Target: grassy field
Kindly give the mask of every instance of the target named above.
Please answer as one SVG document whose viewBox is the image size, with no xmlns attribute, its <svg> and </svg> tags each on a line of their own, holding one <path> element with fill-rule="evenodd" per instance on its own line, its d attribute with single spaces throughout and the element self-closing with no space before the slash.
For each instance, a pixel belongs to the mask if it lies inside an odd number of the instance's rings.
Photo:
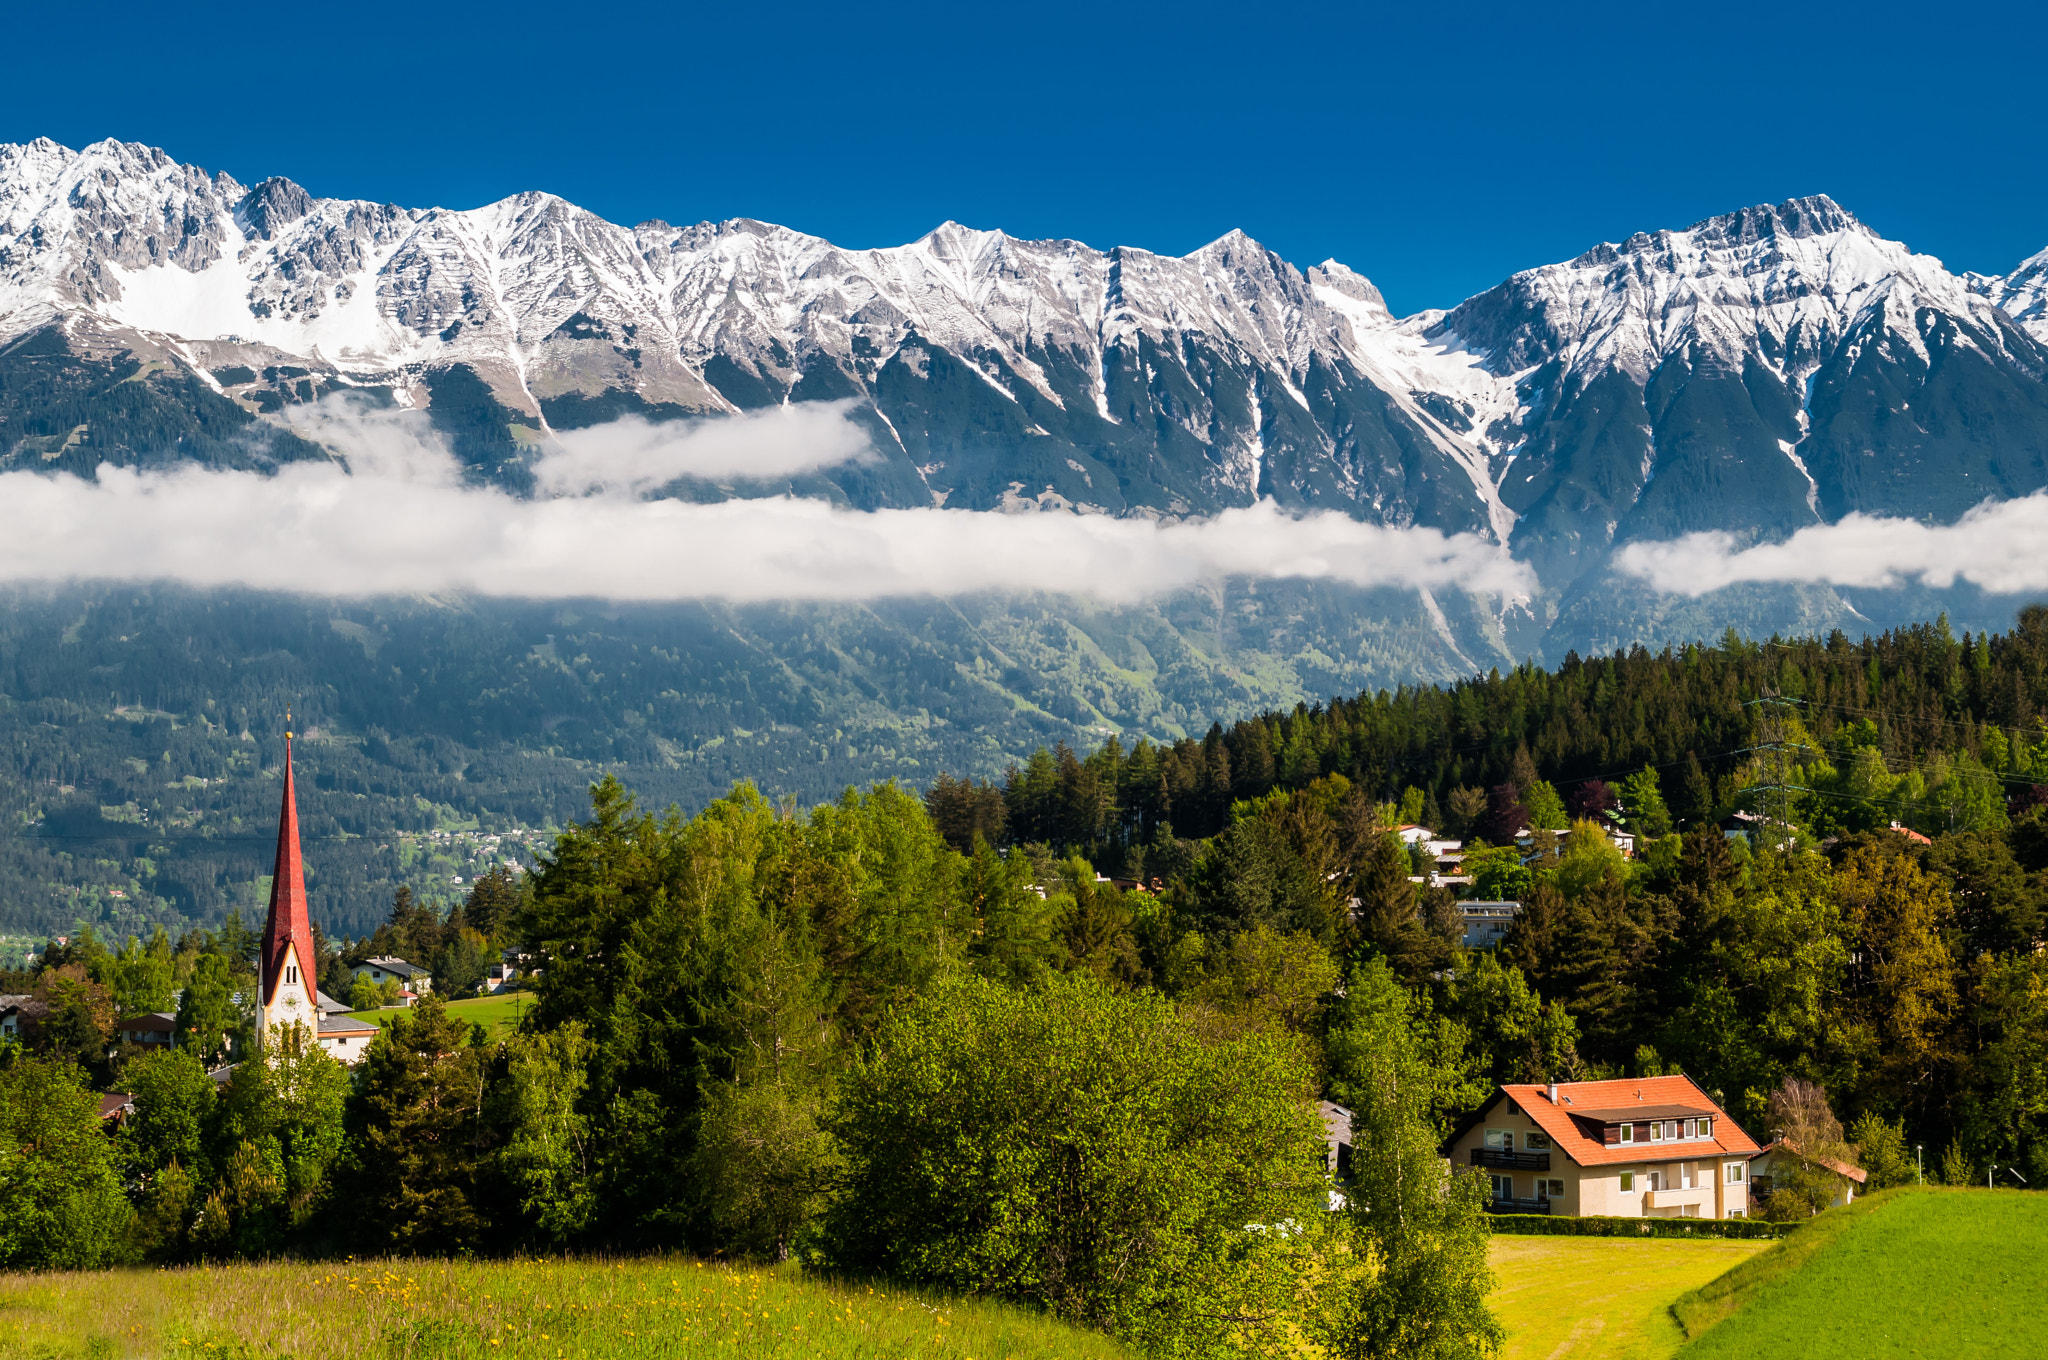
<svg viewBox="0 0 2048 1360">
<path fill-rule="evenodd" d="M 374 1261 L 0 1277 L 0 1355 L 12 1360 L 275 1360 L 444 1360 L 568 1360 L 572 1357 L 660 1360 L 930 1360 L 1129 1360 L 1129 1352 L 1106 1338 L 995 1305 L 930 1298 L 903 1291 L 825 1285 L 786 1271 L 729 1269 L 668 1257 L 625 1261 L 523 1262 Z"/>
<path fill-rule="evenodd" d="M 1498 1281 L 1489 1302 L 1509 1332 L 1504 1360 L 1592 1360 L 1659 1360 L 1676 1354 L 1685 1337 L 1670 1311 L 1674 1301 L 1774 1245 L 1767 1241 L 1591 1238 L 1499 1235 L 1490 1240 L 1490 1259 Z"/>
<path fill-rule="evenodd" d="M 491 1030 L 494 1038 L 502 1038 L 514 1030 L 524 1009 L 532 1004 L 532 996 L 522 991 L 448 1003 L 448 1013 L 470 1022 L 482 1024 Z M 393 1007 L 352 1013 L 354 1017 L 382 1027 L 402 1009 Z"/>
<path fill-rule="evenodd" d="M 1971 1357 L 2048 1355 L 2048 1196 L 2018 1191 L 1911 1188 L 1889 1191 L 1824 1214 L 1793 1236 L 1680 1301 L 1676 1311 L 1694 1340 L 1683 1352 L 1687 1360 L 1855 1357 L 1859 1360 L 1932 1355 L 1954 1360 Z"/>
</svg>

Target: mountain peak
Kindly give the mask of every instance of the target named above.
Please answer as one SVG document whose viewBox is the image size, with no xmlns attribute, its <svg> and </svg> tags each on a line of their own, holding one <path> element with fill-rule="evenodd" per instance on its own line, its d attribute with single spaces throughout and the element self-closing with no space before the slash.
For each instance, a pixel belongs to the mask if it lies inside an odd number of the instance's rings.
<svg viewBox="0 0 2048 1360">
<path fill-rule="evenodd" d="M 1848 231 L 1868 231 L 1856 218 L 1825 193 L 1791 198 L 1777 205 L 1756 205 L 1705 219 L 1686 229 L 1697 240 L 1734 245 L 1750 244 L 1778 237 L 1802 239 Z"/>
<path fill-rule="evenodd" d="M 303 188 L 286 177 L 275 176 L 264 180 L 252 188 L 236 207 L 238 216 L 265 239 L 272 239 L 278 231 L 312 212 L 313 200 Z"/>
</svg>

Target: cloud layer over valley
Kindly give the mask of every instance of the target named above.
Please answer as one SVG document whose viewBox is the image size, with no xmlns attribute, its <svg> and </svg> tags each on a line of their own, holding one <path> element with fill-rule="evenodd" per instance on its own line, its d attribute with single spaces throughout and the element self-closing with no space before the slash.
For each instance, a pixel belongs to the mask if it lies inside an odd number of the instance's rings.
<svg viewBox="0 0 2048 1360">
<path fill-rule="evenodd" d="M 1994 594 L 2048 591 L 2048 491 L 2026 497 L 1981 503 L 1952 525 L 1931 525 L 1908 519 L 1851 514 L 1835 523 L 1804 528 L 1781 542 L 1742 547 L 1726 532 L 1694 533 L 1671 541 L 1630 544 L 1615 555 L 1616 566 L 1660 591 L 1695 596 L 1743 583 L 1804 583 L 1889 590 L 1913 581 L 1942 590 L 1961 580 Z"/>
<path fill-rule="evenodd" d="M 331 401 L 300 415 L 294 426 L 339 454 L 341 462 L 288 464 L 272 475 L 186 466 L 147 472 L 102 465 L 95 481 L 27 472 L 0 473 L 0 581 L 167 580 L 197 586 L 241 586 L 340 596 L 444 592 L 537 598 L 825 600 L 1039 591 L 1130 601 L 1229 577 L 1326 579 L 1358 585 L 1523 594 L 1533 576 L 1481 537 L 1372 526 L 1329 512 L 1294 518 L 1268 503 L 1178 524 L 1061 513 L 997 514 L 933 508 L 863 512 L 787 497 L 701 504 L 638 497 L 681 476 L 774 478 L 870 456 L 865 436 L 839 406 L 796 407 L 710 422 L 659 426 L 636 420 L 566 434 L 534 467 L 540 500 L 462 484 L 458 467 L 418 412 L 354 410 Z"/>
</svg>

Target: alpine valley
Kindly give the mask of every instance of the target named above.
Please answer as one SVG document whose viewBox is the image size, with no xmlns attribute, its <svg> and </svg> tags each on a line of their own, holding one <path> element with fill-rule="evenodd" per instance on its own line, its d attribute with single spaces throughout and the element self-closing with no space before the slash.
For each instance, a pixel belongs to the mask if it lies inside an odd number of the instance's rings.
<svg viewBox="0 0 2048 1360">
<path fill-rule="evenodd" d="M 1047 597 L 834 604 L 551 605 L 443 598 L 327 599 L 127 583 L 15 590 L 0 618 L 0 800 L 19 834 L 0 855 L 0 928 L 217 916 L 262 857 L 230 834 L 274 803 L 272 730 L 288 701 L 318 739 L 302 747 L 308 836 L 357 837 L 328 857 L 334 927 L 360 928 L 419 862 L 398 830 L 549 825 L 574 814 L 593 771 L 619 767 L 647 796 L 696 806 L 742 773 L 806 798 L 870 777 L 988 774 L 1043 741 L 1200 734 L 1214 721 L 1383 685 L 1719 634 L 1870 630 L 1947 611 L 1959 628 L 2007 628 L 2019 602 L 1963 587 L 1844 593 L 1823 586 L 1734 587 L 1697 598 L 1659 596 L 1612 566 L 1623 545 L 1709 529 L 1764 542 L 1859 511 L 1948 524 L 1975 505 L 2048 487 L 2048 250 L 2001 277 L 1961 274 L 1876 234 L 1824 195 L 1747 208 L 1527 270 L 1448 310 L 1393 317 L 1369 279 L 1334 260 L 1303 270 L 1235 231 L 1182 258 L 943 224 L 911 245 L 858 251 L 756 220 L 618 226 L 542 192 L 460 212 L 320 198 L 282 177 L 248 187 L 141 145 L 103 142 L 76 152 L 45 140 L 0 148 L 0 471 L 77 475 L 187 463 L 262 471 L 333 454 L 294 413 L 337 393 L 424 412 L 472 481 L 530 497 L 535 463 L 557 434 L 621 419 L 704 420 L 786 403 L 842 401 L 876 456 L 800 476 L 676 481 L 660 494 L 699 500 L 799 494 L 862 509 L 915 507 L 1187 519 L 1257 502 L 1487 537 L 1533 569 L 1536 589 L 1514 599 L 1298 582 L 1232 582 L 1132 606 Z M 189 855 L 158 833 L 165 825 L 218 834 Z"/>
</svg>

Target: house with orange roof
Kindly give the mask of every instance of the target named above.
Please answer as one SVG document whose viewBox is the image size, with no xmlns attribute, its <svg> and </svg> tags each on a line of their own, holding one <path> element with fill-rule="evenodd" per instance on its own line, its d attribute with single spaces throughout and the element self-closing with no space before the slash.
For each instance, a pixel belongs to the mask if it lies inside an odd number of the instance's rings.
<svg viewBox="0 0 2048 1360">
<path fill-rule="evenodd" d="M 1831 1205 L 1837 1206 L 1852 1202 L 1867 1184 L 1868 1173 L 1865 1169 L 1824 1156 L 1809 1156 L 1793 1141 L 1781 1138 L 1763 1147 L 1751 1160 L 1751 1192 L 1759 1199 L 1767 1198 L 1771 1192 L 1774 1168 L 1780 1164 L 1795 1161 L 1824 1169 L 1833 1179 Z"/>
<path fill-rule="evenodd" d="M 1762 1148 L 1688 1077 L 1672 1076 L 1550 1084 L 1514 1084 L 1497 1087 L 1491 1097 L 1458 1124 L 1439 1150 L 1456 1165 L 1481 1168 L 1492 1183 L 1491 1211 L 1582 1216 L 1740 1218 L 1750 1215 L 1748 1163 Z"/>
</svg>

